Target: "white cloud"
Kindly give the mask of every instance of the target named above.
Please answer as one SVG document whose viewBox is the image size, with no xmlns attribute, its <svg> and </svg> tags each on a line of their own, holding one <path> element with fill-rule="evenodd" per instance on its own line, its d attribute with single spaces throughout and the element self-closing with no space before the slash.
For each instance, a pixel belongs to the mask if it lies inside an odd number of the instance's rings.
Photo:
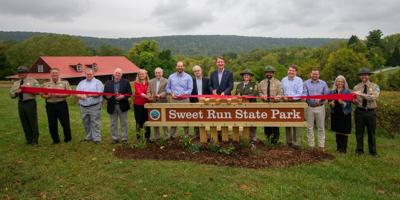
<svg viewBox="0 0 400 200">
<path fill-rule="evenodd" d="M 35 18 L 46 20 L 48 19 L 54 21 L 70 21 L 74 18 L 81 16 L 86 10 L 90 8 L 86 0 L 70 0 L 67 2 L 63 1 L 41 0 L 33 0 L 29 1 L 23 0 L 1 0 L 1 5 L 0 10 L 3 14 L 7 14 L 10 16 L 29 16 L 32 18 L 37 19 Z"/>
<path fill-rule="evenodd" d="M 173 30 L 185 32 L 187 31 L 196 29 L 201 27 L 203 24 L 208 23 L 213 21 L 213 15 L 212 10 L 208 10 L 206 5 L 203 4 L 199 1 L 190 1 L 193 3 L 189 3 L 189 1 L 173 0 L 164 0 L 156 6 L 152 12 L 152 16 L 154 16 L 162 23 Z M 200 4 L 197 3 L 200 2 Z"/>
<path fill-rule="evenodd" d="M 308 0 L 200 0 L 195 1 L 183 0 L 152 0 L 142 1 L 120 0 L 70 0 L 66 1 L 42 0 L 29 1 L 17 0 L 0 0 L 0 26 L 2 30 L 39 31 L 103 37 L 132 37 L 191 34 L 212 34 L 245 35 L 280 37 L 349 37 L 354 34 L 364 37 L 370 30 L 379 28 L 387 35 L 400 31 L 397 21 L 400 17 L 400 3 L 396 0 L 355 0 L 351 1 L 339 0 L 322 0 L 318 1 Z"/>
</svg>

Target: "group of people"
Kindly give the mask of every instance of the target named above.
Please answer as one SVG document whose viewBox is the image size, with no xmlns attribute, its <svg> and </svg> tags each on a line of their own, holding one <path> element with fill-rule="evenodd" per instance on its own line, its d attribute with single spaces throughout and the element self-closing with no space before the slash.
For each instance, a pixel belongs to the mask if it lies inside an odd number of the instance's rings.
<svg viewBox="0 0 400 200">
<path fill-rule="evenodd" d="M 197 103 L 199 98 L 182 98 L 181 95 L 230 95 L 234 87 L 233 73 L 225 68 L 225 61 L 223 57 L 216 57 L 216 70 L 212 72 L 209 78 L 204 76 L 201 68 L 198 64 L 192 68 L 194 77 L 185 72 L 185 67 L 183 61 L 178 61 L 176 65 L 176 72 L 170 75 L 167 79 L 163 77 L 163 69 L 159 67 L 155 69 L 153 79 L 149 80 L 149 76 L 146 70 L 142 69 L 138 72 L 137 79 L 133 82 L 134 94 L 128 80 L 122 79 L 123 71 L 119 68 L 114 69 L 113 78 L 103 85 L 101 81 L 95 78 L 93 69 L 89 68 L 85 70 L 86 78 L 79 83 L 76 90 L 81 91 L 106 93 L 106 95 L 90 94 L 78 94 L 81 117 L 86 135 L 83 141 L 101 142 L 101 113 L 103 98 L 107 101 L 107 111 L 110 116 L 110 129 L 112 137 L 112 143 L 127 143 L 128 136 L 127 115 L 130 106 L 129 97 L 133 96 L 133 107 L 136 124 L 136 137 L 140 138 L 143 130 L 145 139 L 149 142 L 160 139 L 160 127 L 154 127 L 154 136 L 151 140 L 150 127 L 143 127 L 148 117 L 148 113 L 144 106 L 147 103 Z M 377 156 L 375 135 L 376 123 L 376 101 L 380 93 L 379 86 L 369 80 L 371 72 L 367 69 L 361 69 L 358 74 L 361 82 L 354 87 L 353 91 L 350 90 L 345 77 L 341 75 L 337 76 L 333 85 L 333 89 L 329 89 L 326 82 L 320 79 L 320 72 L 318 68 L 312 68 L 309 80 L 303 81 L 297 74 L 297 68 L 294 64 L 288 67 L 287 75 L 281 81 L 274 77 L 276 69 L 272 66 L 266 66 L 264 72 L 265 79 L 258 83 L 252 80 L 254 74 L 248 68 L 241 73 L 242 81 L 237 84 L 234 94 L 240 96 L 250 95 L 259 97 L 263 102 L 272 103 L 283 101 L 290 102 L 302 101 L 298 96 L 305 96 L 331 94 L 355 94 L 357 98 L 352 101 L 345 101 L 341 100 L 329 101 L 322 99 L 306 99 L 308 105 L 305 116 L 307 121 L 307 141 L 309 147 L 315 148 L 314 126 L 316 126 L 318 134 L 318 149 L 324 152 L 325 144 L 325 104 L 330 108 L 331 130 L 336 133 L 337 152 L 346 153 L 348 136 L 351 132 L 352 105 L 356 105 L 355 114 L 356 142 L 357 140 L 356 154 L 364 153 L 363 147 L 364 131 L 367 127 L 369 152 L 373 156 Z M 18 109 L 27 144 L 38 144 L 39 131 L 38 130 L 35 94 L 21 92 L 21 86 L 39 87 L 39 83 L 34 79 L 26 76 L 28 69 L 22 66 L 17 69 L 20 80 L 16 81 L 10 91 L 10 97 L 19 99 Z M 41 96 L 46 99 L 46 110 L 48 118 L 49 130 L 54 144 L 60 143 L 57 127 L 60 120 L 64 133 L 64 142 L 71 142 L 71 134 L 67 101 L 68 94 L 41 93 Z M 60 70 L 53 67 L 50 72 L 50 80 L 42 85 L 46 88 L 71 89 L 67 81 L 60 80 L 59 76 Z M 294 148 L 299 149 L 301 145 L 301 127 L 285 127 L 286 135 L 286 143 Z M 278 144 L 280 134 L 279 127 L 264 127 L 264 132 L 267 139 L 272 145 Z M 165 138 L 176 138 L 177 127 L 162 127 Z M 251 143 L 257 142 L 255 126 L 251 130 Z M 184 127 L 184 137 L 189 136 L 189 127 Z M 197 137 L 200 131 L 195 127 L 194 132 Z M 249 101 L 256 102 L 256 98 Z M 118 120 L 120 124 L 120 132 L 118 126 Z"/>
</svg>

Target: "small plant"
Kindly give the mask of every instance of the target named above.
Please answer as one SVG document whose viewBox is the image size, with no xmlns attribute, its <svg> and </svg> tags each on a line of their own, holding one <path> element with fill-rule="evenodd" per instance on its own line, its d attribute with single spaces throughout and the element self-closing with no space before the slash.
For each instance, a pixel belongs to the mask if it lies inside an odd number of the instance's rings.
<svg viewBox="0 0 400 200">
<path fill-rule="evenodd" d="M 147 144 L 146 140 L 137 140 L 135 144 L 134 145 L 135 148 L 141 149 L 145 149 Z"/>
<path fill-rule="evenodd" d="M 134 145 L 135 148 L 142 149 L 146 148 L 147 143 L 144 136 L 144 129 L 140 129 L 139 134 L 138 133 L 139 137 L 140 138 L 136 139 L 136 143 Z"/>
<path fill-rule="evenodd" d="M 200 152 L 201 145 L 198 143 L 194 143 L 192 144 L 191 144 L 189 148 L 188 148 L 191 152 L 196 153 Z"/>
<path fill-rule="evenodd" d="M 191 139 L 189 137 L 185 137 L 183 140 L 184 146 L 184 148 L 188 148 L 191 144 Z"/>
<path fill-rule="evenodd" d="M 158 140 L 157 140 L 156 144 L 158 147 L 165 146 L 167 145 L 168 141 L 166 139 L 162 138 Z"/>
<path fill-rule="evenodd" d="M 271 148 L 275 146 L 275 144 L 274 146 L 271 142 L 271 139 L 268 137 L 265 138 L 267 139 L 261 140 L 264 145 L 265 146 L 269 148 Z"/>
<path fill-rule="evenodd" d="M 247 148 L 251 145 L 250 144 L 248 139 L 240 139 L 239 144 L 240 147 L 243 148 Z"/>
<path fill-rule="evenodd" d="M 209 143 L 206 148 L 210 151 L 212 152 L 219 153 L 220 147 L 218 144 Z"/>
<path fill-rule="evenodd" d="M 222 154 L 228 155 L 232 155 L 236 149 L 231 143 L 230 145 L 229 145 L 225 147 L 221 147 L 218 152 Z"/>
<path fill-rule="evenodd" d="M 201 145 L 197 143 L 192 143 L 192 139 L 190 138 L 184 138 L 184 148 L 189 150 L 190 151 L 194 153 L 196 153 L 200 152 Z"/>
</svg>

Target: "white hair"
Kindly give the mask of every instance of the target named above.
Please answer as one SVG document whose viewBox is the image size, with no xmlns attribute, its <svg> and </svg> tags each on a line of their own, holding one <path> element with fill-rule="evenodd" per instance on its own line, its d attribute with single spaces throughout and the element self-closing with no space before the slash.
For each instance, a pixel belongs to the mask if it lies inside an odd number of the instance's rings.
<svg viewBox="0 0 400 200">
<path fill-rule="evenodd" d="M 345 77 L 342 75 L 338 75 L 335 80 L 334 84 L 333 85 L 333 90 L 336 90 L 337 89 L 336 84 L 337 81 L 339 80 L 343 80 L 344 82 L 344 88 L 346 89 L 350 88 L 348 86 L 348 84 Z"/>
<path fill-rule="evenodd" d="M 195 65 L 192 69 L 193 71 L 198 68 L 198 69 L 202 70 L 202 69 L 199 65 Z"/>
<path fill-rule="evenodd" d="M 163 73 L 163 69 L 159 67 L 155 68 L 154 72 L 159 71 L 162 73 Z"/>
</svg>

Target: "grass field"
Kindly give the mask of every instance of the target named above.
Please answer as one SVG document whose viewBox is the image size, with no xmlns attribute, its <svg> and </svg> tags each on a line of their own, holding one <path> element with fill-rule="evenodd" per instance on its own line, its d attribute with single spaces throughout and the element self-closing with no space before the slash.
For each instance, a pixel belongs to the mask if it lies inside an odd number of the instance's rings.
<svg viewBox="0 0 400 200">
<path fill-rule="evenodd" d="M 113 150 L 116 146 L 110 144 L 109 118 L 104 109 L 102 117 L 102 129 L 103 143 L 99 145 L 79 142 L 84 135 L 77 104 L 70 100 L 70 112 L 73 141 L 68 144 L 52 145 L 48 129 L 43 99 L 38 100 L 40 139 L 38 147 L 26 146 L 17 113 L 17 102 L 8 97 L 8 89 L 0 87 L 0 95 L 4 98 L 0 99 L 0 199 L 353 199 L 400 199 L 400 139 L 377 138 L 379 158 L 373 158 L 367 155 L 358 157 L 354 155 L 355 141 L 354 133 L 350 136 L 349 145 L 349 153 L 345 155 L 335 154 L 334 134 L 327 132 L 327 150 L 336 156 L 335 160 L 318 163 L 310 166 L 304 165 L 281 169 L 264 169 L 260 170 L 203 165 L 187 162 L 140 160 L 123 160 L 116 158 L 113 154 Z M 134 132 L 133 111 L 129 113 L 129 136 L 131 145 Z M 306 138 L 304 132 L 302 136 L 304 147 Z M 285 141 L 281 134 L 281 141 Z"/>
</svg>

